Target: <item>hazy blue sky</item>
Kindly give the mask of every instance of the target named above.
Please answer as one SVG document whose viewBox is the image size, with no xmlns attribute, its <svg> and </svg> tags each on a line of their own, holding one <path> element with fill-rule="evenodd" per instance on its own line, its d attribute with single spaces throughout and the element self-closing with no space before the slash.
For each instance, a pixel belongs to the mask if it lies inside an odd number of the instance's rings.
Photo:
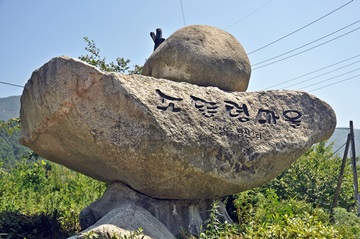
<svg viewBox="0 0 360 239">
<path fill-rule="evenodd" d="M 253 69 L 248 91 L 255 91 L 267 89 L 301 89 L 306 90 L 329 103 L 337 113 L 338 127 L 347 127 L 349 120 L 353 120 L 356 128 L 360 128 L 360 76 L 360 22 L 355 22 L 360 20 L 360 0 L 304 0 L 300 1 L 278 0 L 257 0 L 253 1 L 235 0 L 214 1 L 210 0 L 182 0 L 184 18 L 180 0 L 155 0 L 149 1 L 141 0 L 105 0 L 101 1 L 85 0 L 27 0 L 0 0 L 0 81 L 24 86 L 32 72 L 55 56 L 66 55 L 76 58 L 85 53 L 83 37 L 86 36 L 95 41 L 101 52 L 110 62 L 119 56 L 131 59 L 131 65 L 137 64 L 142 65 L 152 52 L 154 45 L 148 33 L 162 27 L 164 38 L 169 36 L 178 29 L 186 25 L 203 24 L 214 26 L 226 30 L 239 40 L 248 53 Z M 0 84 L 0 97 L 22 94 L 22 88 Z M 259 49 L 268 44 L 313 22 L 322 17 L 322 19 L 267 47 Z M 311 48 L 312 49 L 293 57 L 261 68 L 256 68 Z M 257 64 L 274 57 L 278 57 L 273 60 Z"/>
</svg>

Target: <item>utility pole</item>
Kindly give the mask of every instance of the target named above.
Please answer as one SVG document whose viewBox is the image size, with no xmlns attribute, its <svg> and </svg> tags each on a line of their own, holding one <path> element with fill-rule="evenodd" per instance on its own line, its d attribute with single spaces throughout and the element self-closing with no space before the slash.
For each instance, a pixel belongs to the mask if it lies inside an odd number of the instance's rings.
<svg viewBox="0 0 360 239">
<path fill-rule="evenodd" d="M 354 193 L 355 199 L 357 202 L 357 210 L 359 217 L 360 215 L 360 196 L 358 190 L 358 186 L 357 167 L 356 158 L 355 145 L 355 141 L 353 125 L 353 121 L 350 121 L 350 125 L 351 151 L 351 157 L 353 173 L 354 185 Z"/>
<path fill-rule="evenodd" d="M 345 150 L 344 153 L 341 167 L 337 186 L 335 193 L 331 211 L 331 220 L 333 220 L 333 217 L 334 209 L 337 205 L 338 199 L 340 193 L 340 189 L 342 182 L 345 167 L 349 149 L 350 146 L 351 152 L 351 162 L 353 171 L 354 191 L 354 197 L 357 203 L 357 212 L 360 217 L 360 195 L 358 190 L 358 186 L 357 165 L 356 159 L 355 144 L 355 139 L 354 134 L 353 123 L 354 122 L 350 121 L 350 132 L 348 133 Z"/>
<path fill-rule="evenodd" d="M 339 176 L 337 185 L 336 189 L 332 206 L 331 211 L 331 220 L 333 220 L 334 209 L 337 205 L 340 192 L 340 190 L 343 178 L 344 171 L 346 164 L 349 148 L 351 140 L 351 136 L 350 133 L 348 133 L 347 138 L 346 145 L 342 161 L 342 163 Z"/>
</svg>

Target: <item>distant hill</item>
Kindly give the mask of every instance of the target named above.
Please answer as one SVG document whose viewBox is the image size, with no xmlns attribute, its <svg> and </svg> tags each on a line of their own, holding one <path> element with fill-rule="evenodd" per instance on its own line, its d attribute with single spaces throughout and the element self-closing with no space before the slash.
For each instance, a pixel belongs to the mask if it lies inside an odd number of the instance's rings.
<svg viewBox="0 0 360 239">
<path fill-rule="evenodd" d="M 346 143 L 348 132 L 349 134 L 349 128 L 336 128 L 335 131 L 331 137 L 328 141 L 328 143 L 332 143 L 333 141 L 333 151 L 334 151 L 338 150 L 337 154 L 341 157 L 343 157 L 345 146 L 342 146 Z M 354 129 L 355 141 L 355 151 L 357 156 L 359 156 L 360 154 L 360 129 Z M 348 157 L 350 157 L 350 150 L 349 148 Z"/>
<path fill-rule="evenodd" d="M 0 120 L 6 121 L 11 118 L 19 117 L 20 113 L 20 96 L 9 96 L 11 97 L 1 98 L 0 99 Z"/>
</svg>

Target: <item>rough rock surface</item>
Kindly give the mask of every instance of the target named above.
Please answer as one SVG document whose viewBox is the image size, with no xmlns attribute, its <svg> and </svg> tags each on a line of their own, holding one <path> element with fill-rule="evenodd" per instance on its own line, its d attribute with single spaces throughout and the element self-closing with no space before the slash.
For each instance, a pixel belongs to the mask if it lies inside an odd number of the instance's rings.
<svg viewBox="0 0 360 239">
<path fill-rule="evenodd" d="M 215 86 L 226 91 L 246 91 L 250 77 L 251 72 L 251 68 L 249 60 L 245 51 L 239 42 L 230 34 L 220 29 L 214 27 L 203 25 L 192 25 L 179 29 L 161 44 L 148 59 L 145 64 L 142 73 L 144 75 L 167 79 L 180 82 L 186 82 L 203 86 Z"/>
<path fill-rule="evenodd" d="M 95 68 L 78 60 L 65 57 L 56 57 L 34 72 L 25 87 L 21 100 L 21 113 L 22 143 L 43 157 L 100 180 L 107 182 L 119 181 L 144 194 L 157 198 L 182 199 L 210 199 L 232 194 L 264 184 L 283 171 L 313 144 L 330 137 L 335 128 L 336 120 L 335 113 L 328 104 L 305 92 L 296 91 L 238 92 L 229 93 L 222 91 L 215 87 L 202 87 L 187 83 L 181 83 L 138 75 L 125 75 L 113 73 L 102 73 Z"/>
<path fill-rule="evenodd" d="M 69 238 L 67 239 L 87 239 L 91 238 L 102 239 L 109 239 L 120 238 L 115 236 L 121 236 L 121 238 L 134 238 L 135 230 L 126 230 L 118 227 L 112 224 L 101 224 L 100 226 L 92 227 L 80 233 Z M 148 239 L 172 239 L 175 237 L 162 237 L 162 234 L 157 237 L 152 237 L 145 235 L 141 236 L 135 238 Z"/>
<path fill-rule="evenodd" d="M 213 200 L 161 200 L 152 198 L 138 193 L 121 183 L 113 183 L 99 200 L 93 203 L 81 212 L 80 217 L 80 223 L 82 228 L 88 228 L 84 232 L 88 231 L 105 224 L 111 224 L 127 230 L 135 230 L 141 227 L 144 231 L 144 234 L 156 238 L 165 238 L 170 239 L 180 235 L 181 229 L 194 235 L 199 234 L 204 223 L 208 218 Z M 232 222 L 225 209 L 224 204 L 220 203 L 218 205 L 219 220 Z"/>
</svg>

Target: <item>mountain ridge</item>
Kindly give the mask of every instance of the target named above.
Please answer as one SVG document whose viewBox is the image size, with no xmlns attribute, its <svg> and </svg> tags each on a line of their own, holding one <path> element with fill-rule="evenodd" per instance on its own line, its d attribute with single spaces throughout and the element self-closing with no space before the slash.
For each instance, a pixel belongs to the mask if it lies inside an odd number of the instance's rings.
<svg viewBox="0 0 360 239">
<path fill-rule="evenodd" d="M 11 96 L 4 98 L 0 98 L 0 120 L 6 121 L 11 118 L 14 118 L 19 117 L 20 113 L 20 96 Z"/>
</svg>

